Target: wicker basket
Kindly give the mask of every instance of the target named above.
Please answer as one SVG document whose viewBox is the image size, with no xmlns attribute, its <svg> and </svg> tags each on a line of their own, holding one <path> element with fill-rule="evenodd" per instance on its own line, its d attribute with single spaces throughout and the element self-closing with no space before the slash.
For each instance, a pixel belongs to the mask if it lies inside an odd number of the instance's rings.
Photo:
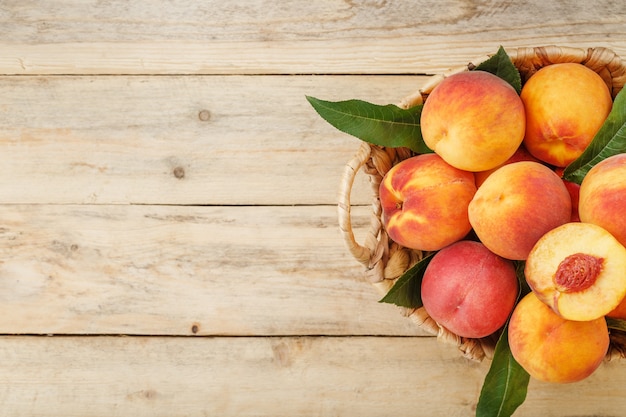
<svg viewBox="0 0 626 417">
<path fill-rule="evenodd" d="M 405 248 L 392 241 L 387 235 L 382 225 L 380 202 L 378 196 L 378 188 L 383 176 L 393 165 L 413 155 L 411 151 L 405 148 L 387 148 L 363 143 L 353 158 L 346 166 L 340 185 L 338 212 L 340 229 L 347 246 L 354 258 L 366 267 L 365 274 L 370 282 L 383 294 L 387 293 L 394 283 L 405 271 L 422 258 L 422 252 Z M 607 84 L 614 97 L 622 88 L 626 80 L 626 64 L 611 50 L 604 48 L 579 49 L 567 47 L 547 46 L 531 48 L 519 48 L 506 51 L 520 72 L 523 82 L 539 69 L 550 64 L 566 62 L 575 62 L 583 64 L 598 73 Z M 466 358 L 479 361 L 486 357 L 491 358 L 497 340 L 495 336 L 479 339 L 472 339 L 461 337 L 438 325 L 422 307 L 418 309 L 403 309 L 404 314 L 412 319 L 417 325 L 428 333 L 437 336 L 439 341 L 457 346 Z M 355 177 L 361 169 L 369 178 L 373 194 L 371 222 L 363 244 L 357 243 L 352 229 L 350 209 L 350 195 Z M 427 99 L 429 93 L 447 76 L 472 69 L 490 56 L 484 56 L 468 64 L 431 77 L 429 81 L 419 90 L 401 101 L 400 107 L 407 108 L 421 104 Z M 626 357 L 626 335 L 620 332 L 611 332 L 611 345 L 606 359 Z"/>
</svg>

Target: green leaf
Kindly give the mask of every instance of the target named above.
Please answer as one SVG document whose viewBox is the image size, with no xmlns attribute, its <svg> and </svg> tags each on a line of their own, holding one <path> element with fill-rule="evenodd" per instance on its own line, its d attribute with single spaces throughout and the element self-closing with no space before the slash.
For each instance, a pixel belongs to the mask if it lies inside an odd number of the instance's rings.
<svg viewBox="0 0 626 417">
<path fill-rule="evenodd" d="M 413 308 L 417 308 L 422 307 L 421 292 L 421 285 L 424 272 L 434 254 L 432 253 L 425 257 L 408 270 L 400 277 L 389 291 L 379 302 L 394 304 L 402 307 Z"/>
<path fill-rule="evenodd" d="M 609 329 L 618 330 L 626 332 L 626 320 L 609 317 L 606 317 L 607 326 Z"/>
<path fill-rule="evenodd" d="M 521 92 L 521 77 L 519 71 L 515 66 L 507 53 L 501 45 L 497 53 L 485 61 L 479 64 L 474 70 L 480 70 L 489 72 L 501 78 L 511 84 L 519 95 Z"/>
<path fill-rule="evenodd" d="M 563 179 L 580 184 L 589 170 L 599 162 L 609 157 L 617 154 L 626 152 L 626 92 L 624 88 L 617 95 L 614 101 L 612 109 L 604 123 L 600 129 L 596 134 L 593 140 L 581 155 L 566 167 L 563 174 Z"/>
<path fill-rule="evenodd" d="M 525 261 L 514 261 L 515 268 L 516 270 L 516 274 L 519 284 L 520 291 L 518 295 L 518 300 L 522 298 L 530 292 L 532 292 L 527 282 L 524 271 L 525 269 Z"/>
<path fill-rule="evenodd" d="M 382 106 L 359 100 L 351 100 L 334 102 L 321 100 L 310 96 L 305 97 L 322 118 L 339 130 L 354 136 L 366 142 L 381 146 L 393 148 L 406 147 L 417 153 L 433 153 L 425 144 L 421 134 L 420 120 L 422 105 L 408 109 L 404 109 L 392 104 Z"/>
<path fill-rule="evenodd" d="M 529 382 L 530 376 L 519 364 L 513 357 L 509 347 L 507 325 L 504 329 L 496 345 L 493 360 L 482 387 L 476 411 L 476 417 L 510 417 L 521 404 L 525 401 Z"/>
</svg>

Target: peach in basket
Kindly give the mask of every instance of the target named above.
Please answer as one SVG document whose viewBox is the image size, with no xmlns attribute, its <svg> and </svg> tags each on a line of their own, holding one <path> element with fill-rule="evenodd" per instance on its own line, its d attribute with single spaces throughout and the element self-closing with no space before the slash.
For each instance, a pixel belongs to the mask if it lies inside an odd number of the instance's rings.
<svg viewBox="0 0 626 417">
<path fill-rule="evenodd" d="M 525 260 L 535 243 L 548 231 L 569 221 L 571 217 L 571 196 L 564 183 L 554 171 L 539 163 L 531 161 L 520 161 L 503 166 L 490 175 L 479 188 L 468 207 L 470 222 L 479 238 L 490 250 L 503 257 L 514 260 Z"/>
<path fill-rule="evenodd" d="M 473 141 L 464 134 L 453 133 L 452 137 L 431 137 L 428 129 L 436 130 L 437 117 L 429 116 L 429 101 L 436 105 L 437 87 L 457 74 L 483 70 L 496 74 L 511 84 L 517 93 L 541 69 L 555 64 L 570 63 L 586 67 L 598 75 L 618 110 L 626 107 L 626 93 L 621 94 L 626 78 L 626 64 L 613 52 L 605 48 L 584 49 L 549 46 L 506 50 L 506 60 L 498 53 L 434 76 L 418 91 L 408 96 L 395 108 L 384 106 L 374 108 L 350 101 L 327 107 L 325 120 L 341 123 L 340 129 L 365 141 L 347 165 L 340 186 L 338 210 L 340 228 L 349 251 L 365 268 L 364 275 L 385 296 L 381 301 L 397 304 L 419 327 L 445 343 L 455 345 L 465 357 L 474 360 L 493 359 L 477 406 L 477 415 L 490 415 L 505 409 L 511 413 L 524 401 L 529 377 L 527 370 L 539 379 L 557 382 L 577 381 L 591 374 L 605 358 L 626 357 L 626 320 L 622 323 L 625 285 L 619 279 L 604 287 L 601 272 L 589 288 L 597 284 L 611 300 L 606 307 L 585 316 L 569 316 L 562 301 L 556 311 L 550 308 L 550 296 L 539 299 L 543 288 L 530 278 L 534 292 L 528 286 L 526 274 L 534 275 L 534 266 L 524 269 L 529 254 L 544 235 L 578 218 L 574 209 L 578 193 L 569 193 L 564 180 L 580 185 L 592 164 L 608 157 L 607 153 L 626 153 L 626 144 L 613 129 L 626 124 L 625 116 L 612 110 L 589 146 L 570 164 L 555 171 L 555 166 L 538 162 L 536 150 L 531 162 L 517 162 L 515 153 L 520 152 L 520 145 L 500 150 L 496 159 L 484 148 L 478 158 L 490 162 L 487 166 L 463 165 L 457 160 L 474 160 L 473 152 L 481 147 L 482 140 L 475 141 L 472 149 L 462 148 Z M 447 289 L 443 295 L 433 296 L 426 270 L 437 255 L 446 253 L 456 242 L 437 249 L 407 243 L 387 225 L 383 208 L 386 198 L 383 177 L 404 161 L 433 151 L 453 167 L 479 176 L 479 186 L 467 208 L 472 230 L 464 240 L 476 240 L 495 254 L 514 264 L 519 286 L 516 290 L 506 290 L 507 295 L 528 295 L 516 304 L 515 311 L 529 310 L 528 316 L 544 317 L 537 320 L 520 320 L 527 314 L 513 313 L 512 321 L 479 333 L 466 332 L 455 324 L 469 318 L 443 314 L 437 311 L 436 304 L 455 305 L 453 293 L 471 294 L 467 285 L 460 284 Z M 369 178 L 373 189 L 371 220 L 364 244 L 357 242 L 352 227 L 350 196 L 355 177 L 362 170 Z M 464 131 L 471 132 L 472 124 L 480 124 L 481 115 L 461 105 L 443 125 L 443 135 L 458 131 L 453 116 L 457 112 Z M 576 360 L 558 364 L 546 358 L 561 356 L 561 352 L 579 344 L 587 352 L 578 356 L 585 364 L 578 369 Z M 541 357 L 528 360 L 527 341 L 532 341 L 542 350 Z M 562 252 L 572 265 L 577 265 L 578 253 L 587 253 L 586 247 L 576 247 L 576 253 Z M 541 332 L 562 329 L 549 343 L 541 344 Z M 449 95 L 462 101 L 468 98 L 480 99 L 481 95 L 475 92 L 464 97 L 453 87 Z M 464 143 L 447 149 L 436 144 L 442 141 L 461 138 Z M 543 375 L 532 367 L 545 368 L 549 364 L 557 370 Z M 438 196 L 431 201 L 434 206 L 450 200 Z M 599 204 L 611 213 L 613 205 L 608 200 Z M 619 268 L 621 255 L 611 254 L 611 266 L 616 259 Z M 578 338 L 576 329 L 590 337 L 583 340 Z M 436 275 L 451 275 L 451 281 L 459 281 L 450 271 Z M 498 204 L 506 214 L 499 213 L 492 207 Z M 354 122 L 355 131 L 345 124 L 346 120 Z M 519 140 L 519 135 L 513 134 L 509 144 Z M 586 292 L 583 286 L 572 285 L 577 291 Z M 498 191 L 511 186 L 509 195 Z M 561 274 L 561 287 L 569 281 Z M 581 185 L 580 192 L 582 210 L 584 194 Z M 520 363 L 513 359 L 511 351 L 515 351 Z M 541 257 L 531 255 L 530 264 Z M 587 307 L 581 307 L 568 312 L 584 311 Z M 459 207 L 465 207 L 465 200 L 459 199 Z M 459 228 L 459 236 L 466 232 L 467 228 Z M 380 113 L 386 115 L 372 123 Z M 602 210 L 598 206 L 586 212 Z M 592 251 L 591 256 L 605 256 Z M 505 376 L 507 384 L 498 383 Z M 516 389 L 506 390 L 508 383 Z M 498 225 L 492 222 L 500 215 Z M 420 112 L 424 118 L 420 127 Z M 564 150 L 558 142 L 555 148 Z M 518 78 L 510 77 L 512 71 Z"/>
<path fill-rule="evenodd" d="M 467 240 L 462 240 L 444 248 L 435 254 L 425 270 L 422 282 L 421 294 L 424 307 L 430 316 L 447 329 L 461 336 L 477 338 L 486 337 L 502 328 L 512 311 L 518 295 L 518 283 L 515 268 L 512 262 L 496 255 L 479 242 Z"/>
<path fill-rule="evenodd" d="M 590 143 L 604 122 L 612 107 L 611 93 L 601 76 L 591 69 L 579 63 L 559 63 L 541 68 L 524 86 L 520 95 L 526 110 L 527 122 L 524 143 L 526 147 L 536 158 L 555 166 L 564 167 L 579 157 Z"/>
<path fill-rule="evenodd" d="M 383 178 L 391 168 L 406 159 L 413 157 L 417 154 L 406 147 L 389 147 L 369 142 L 362 143 L 353 159 L 348 162 L 340 186 L 338 210 L 339 226 L 348 249 L 355 259 L 366 267 L 365 274 L 369 281 L 383 294 L 387 294 L 394 286 L 418 261 L 426 256 L 427 252 L 407 247 L 392 239 L 384 226 L 381 203 L 379 198 L 380 186 Z M 613 98 L 621 91 L 626 80 L 626 64 L 612 51 L 603 47 L 586 49 L 552 46 L 510 49 L 506 51 L 510 60 L 518 70 L 523 85 L 542 68 L 558 63 L 571 62 L 586 66 L 596 72 L 605 83 Z M 405 314 L 424 330 L 437 336 L 440 341 L 455 345 L 465 357 L 476 360 L 492 357 L 499 333 L 482 338 L 462 337 L 440 325 L 420 306 L 415 307 L 405 306 Z M 373 185 L 372 219 L 370 228 L 367 232 L 367 240 L 362 244 L 356 241 L 352 228 L 350 205 L 350 196 L 355 177 L 362 168 Z M 427 103 L 435 88 L 444 80 L 455 74 L 474 70 L 492 56 L 484 56 L 474 61 L 434 76 L 416 92 L 405 97 L 399 104 L 400 108 L 410 110 Z M 626 338 L 618 338 L 616 332 L 612 337 L 607 356 L 623 357 L 622 352 L 626 352 Z M 534 198 L 531 192 L 526 198 Z M 565 196 L 561 188 L 559 194 Z"/>
<path fill-rule="evenodd" d="M 578 321 L 568 320 L 556 314 L 544 303 L 537 298 L 533 292 L 524 297 L 516 307 L 510 321 L 508 335 L 512 355 L 534 378 L 547 382 L 566 383 L 577 382 L 589 376 L 599 367 L 606 355 L 609 344 L 607 324 L 603 318 L 587 321 Z"/>
<path fill-rule="evenodd" d="M 520 97 L 510 84 L 494 74 L 484 71 L 474 71 L 457 73 L 445 79 L 434 89 L 425 103 L 421 115 L 421 128 L 424 142 L 447 162 L 457 168 L 474 172 L 492 169 L 502 164 L 514 154 L 522 142 L 525 130 L 525 111 Z"/>
<path fill-rule="evenodd" d="M 431 153 L 414 156 L 399 163 L 389 170 L 381 182 L 379 195 L 383 213 L 383 221 L 388 234 L 393 240 L 406 247 L 426 251 L 435 251 L 459 240 L 469 233 L 471 227 L 469 222 L 467 208 L 476 191 L 474 174 L 458 169 L 448 164 L 438 155 Z"/>
<path fill-rule="evenodd" d="M 551 307 L 555 313 L 567 319 L 581 321 L 595 320 L 604 316 L 617 307 L 626 294 L 626 249 L 607 231 L 601 227 L 590 223 L 571 222 L 563 225 L 548 232 L 539 240 L 530 253 L 525 265 L 525 275 L 528 283 L 537 297 Z"/>
</svg>

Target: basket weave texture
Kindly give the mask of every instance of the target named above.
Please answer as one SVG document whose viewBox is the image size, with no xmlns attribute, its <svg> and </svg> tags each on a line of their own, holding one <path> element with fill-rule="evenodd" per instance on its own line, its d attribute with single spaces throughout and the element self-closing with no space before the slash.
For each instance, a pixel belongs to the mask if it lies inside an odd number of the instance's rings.
<svg viewBox="0 0 626 417">
<path fill-rule="evenodd" d="M 338 210 L 339 225 L 346 245 L 353 257 L 365 267 L 365 274 L 369 282 L 382 294 L 386 294 L 400 276 L 423 257 L 425 253 L 403 247 L 390 239 L 384 229 L 381 217 L 382 213 L 378 192 L 383 177 L 392 166 L 414 155 L 408 148 L 386 148 L 364 142 L 351 160 L 347 163 L 340 184 Z M 550 45 L 531 48 L 505 49 L 507 53 L 520 73 L 523 83 L 539 69 L 550 64 L 569 62 L 580 63 L 590 68 L 600 75 L 610 89 L 614 98 L 626 83 L 626 64 L 610 49 L 600 47 L 585 49 Z M 464 357 L 477 361 L 487 358 L 491 358 L 497 341 L 497 334 L 481 339 L 471 339 L 458 336 L 435 322 L 422 307 L 417 309 L 402 309 L 403 313 L 429 334 L 436 335 L 440 342 L 457 346 Z M 368 177 L 373 195 L 371 219 L 363 244 L 357 243 L 352 229 L 350 196 L 356 174 L 362 170 Z M 431 91 L 445 78 L 453 74 L 473 69 L 491 56 L 483 56 L 463 66 L 451 69 L 444 73 L 432 76 L 424 86 L 401 101 L 398 105 L 405 109 L 424 103 Z M 607 356 L 607 360 L 626 357 L 626 335 L 620 332 L 610 332 L 611 342 Z"/>
</svg>

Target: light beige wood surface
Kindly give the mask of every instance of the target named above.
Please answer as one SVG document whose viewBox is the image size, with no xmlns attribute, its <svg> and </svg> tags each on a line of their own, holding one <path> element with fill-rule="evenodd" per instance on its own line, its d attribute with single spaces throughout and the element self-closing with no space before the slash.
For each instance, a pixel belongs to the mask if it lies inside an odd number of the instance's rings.
<svg viewBox="0 0 626 417">
<path fill-rule="evenodd" d="M 358 98 L 383 104 L 394 103 L 418 88 L 427 77 L 384 77 L 385 83 L 372 76 L 90 76 L 38 76 L 28 77 L 0 76 L 0 107 L 0 152 L 5 158 L 0 168 L 0 203 L 165 204 L 238 205 L 335 204 L 343 166 L 358 148 L 357 140 L 336 130 L 315 114 L 305 97 L 312 94 L 332 101 Z M 368 187 L 361 186 L 353 197 L 356 204 L 369 203 Z"/>
<path fill-rule="evenodd" d="M 447 416 L 472 416 L 489 363 L 466 362 L 454 349 L 426 336 L 394 306 L 378 303 L 379 293 L 365 280 L 363 268 L 345 250 L 337 225 L 335 202 L 343 168 L 359 147 L 357 139 L 332 129 L 306 103 L 305 94 L 331 100 L 357 98 L 382 104 L 395 103 L 427 82 L 427 76 L 506 47 L 557 45 L 581 47 L 605 46 L 626 57 L 626 10 L 619 2 L 605 1 L 366 1 L 70 1 L 41 2 L 7 0 L 0 2 L 0 356 L 0 416 Z M 531 382 L 528 398 L 515 416 L 621 416 L 626 408 L 626 363 L 612 361 L 583 383 L 562 386 Z M 353 196 L 356 237 L 362 240 L 368 221 L 370 193 L 366 178 L 358 176 Z"/>
<path fill-rule="evenodd" d="M 552 43 L 591 47 L 600 43 L 626 56 L 623 42 L 625 10 L 619 1 L 512 1 L 424 0 L 409 2 L 401 0 L 332 0 L 318 1 L 286 0 L 278 4 L 271 0 L 225 1 L 171 1 L 61 0 L 44 6 L 21 0 L 4 0 L 0 15 L 5 34 L 0 41 L 0 70 L 10 74 L 253 74 L 308 74 L 315 73 L 384 74 L 431 73 L 461 64 L 477 56 L 493 52 L 500 45 L 515 47 Z"/>
<path fill-rule="evenodd" d="M 299 335 L 412 335 L 423 334 L 392 305 L 377 303 L 379 296 L 363 281 L 356 263 L 344 249 L 338 233 L 335 208 L 330 206 L 289 207 L 133 205 L 37 205 L 0 205 L 0 327 L 5 334 L 118 334 L 175 336 L 196 335 L 230 335 L 263 336 Z"/>
<path fill-rule="evenodd" d="M 469 416 L 474 414 L 475 404 L 487 366 L 458 359 L 457 351 L 435 343 L 432 338 L 392 337 L 128 337 L 111 336 L 89 337 L 49 337 L 5 336 L 0 339 L 0 399 L 4 415 L 38 417 L 54 415 L 69 417 L 132 416 L 139 417 L 206 416 L 234 417 L 268 415 L 275 416 L 391 416 L 398 415 Z M 532 381 L 527 401 L 516 416 L 621 416 L 623 412 L 623 386 L 626 382 L 622 363 L 611 362 L 580 384 L 562 386 Z"/>
</svg>

